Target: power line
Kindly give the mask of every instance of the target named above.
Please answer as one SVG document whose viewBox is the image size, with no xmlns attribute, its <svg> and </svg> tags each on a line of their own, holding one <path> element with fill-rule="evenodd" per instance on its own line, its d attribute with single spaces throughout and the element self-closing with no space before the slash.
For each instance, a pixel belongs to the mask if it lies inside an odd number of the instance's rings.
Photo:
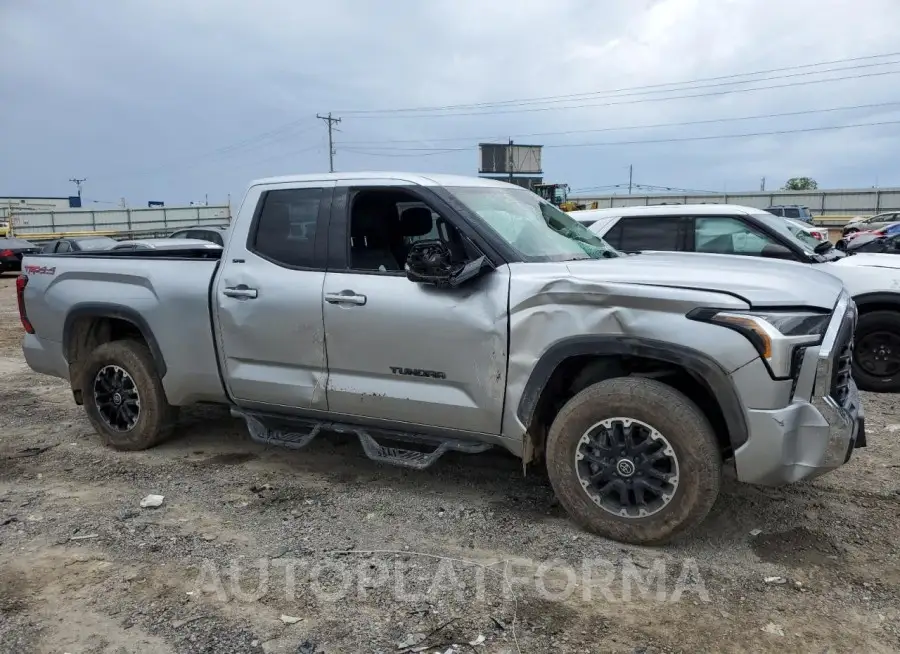
<svg viewBox="0 0 900 654">
<path fill-rule="evenodd" d="M 438 118 L 497 115 L 554 111 L 563 111 L 577 109 L 638 104 L 650 102 L 663 102 L 675 100 L 726 95 L 736 93 L 745 93 L 758 91 L 835 82 L 849 80 L 899 74 L 900 70 L 892 70 L 836 77 L 825 79 L 793 81 L 788 83 L 762 86 L 749 88 L 729 89 L 708 92 L 652 98 L 643 98 L 601 103 L 590 103 L 564 106 L 515 108 L 506 110 L 452 113 L 406 114 L 396 116 L 389 114 L 370 115 L 364 117 L 371 118 L 402 118 L 406 119 L 425 118 Z M 691 89 L 674 89 L 678 91 Z"/>
<path fill-rule="evenodd" d="M 788 112 L 763 114 L 750 116 L 728 117 L 689 121 L 610 127 L 591 129 L 532 133 L 511 135 L 515 138 L 527 138 L 633 130 L 690 126 L 719 123 L 788 117 L 854 110 L 883 108 L 900 106 L 900 101 L 887 102 L 815 109 Z M 417 139 L 392 139 L 376 141 L 342 141 L 342 146 L 357 146 L 410 143 L 432 143 L 466 141 L 481 141 L 502 138 L 494 136 L 464 136 L 458 137 L 423 138 Z"/>
<path fill-rule="evenodd" d="M 544 145 L 543 148 L 565 148 L 588 147 L 669 143 L 711 140 L 732 139 L 792 134 L 849 129 L 893 125 L 900 124 L 900 120 L 874 122 L 806 128 L 800 128 L 759 132 L 734 134 L 709 135 L 655 139 L 559 144 Z M 381 153 L 385 151 L 412 152 L 436 154 L 465 151 L 470 149 L 465 147 L 456 147 L 439 150 L 431 148 L 383 148 L 366 154 L 372 154 Z M 401 156 L 399 155 L 379 154 L 379 156 Z M 417 156 L 415 153 L 407 156 Z"/>
<path fill-rule="evenodd" d="M 334 159 L 335 151 L 333 143 L 333 125 L 341 122 L 341 118 L 333 118 L 330 111 L 327 116 L 316 114 L 317 118 L 327 122 L 328 135 L 329 161 L 329 171 L 333 173 L 334 171 Z"/>
<path fill-rule="evenodd" d="M 720 76 L 700 78 L 678 82 L 669 82 L 571 94 L 471 103 L 436 106 L 426 106 L 365 110 L 345 110 L 340 113 L 358 115 L 384 113 L 449 110 L 493 107 L 502 105 L 540 103 L 554 101 L 579 100 L 598 95 L 657 89 L 668 86 L 680 86 L 725 80 L 731 80 L 738 77 L 746 77 L 848 63 L 900 56 L 900 51 L 881 54 L 849 58 L 742 73 L 736 73 Z M 819 74 L 832 71 L 810 71 L 804 74 Z M 746 80 L 738 83 L 747 83 L 764 80 Z M 886 64 L 883 62 L 870 65 L 878 66 Z"/>
</svg>

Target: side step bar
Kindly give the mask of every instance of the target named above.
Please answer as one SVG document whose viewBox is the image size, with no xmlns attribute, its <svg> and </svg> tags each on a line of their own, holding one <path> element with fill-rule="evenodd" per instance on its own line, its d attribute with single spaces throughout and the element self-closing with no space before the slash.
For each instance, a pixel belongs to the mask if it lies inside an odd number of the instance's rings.
<svg viewBox="0 0 900 654">
<path fill-rule="evenodd" d="M 303 420 L 278 421 L 278 428 L 267 426 L 265 417 L 232 409 L 232 415 L 245 419 L 251 439 L 262 444 L 279 446 L 294 449 L 303 449 L 324 431 L 357 435 L 365 455 L 373 461 L 414 469 L 427 469 L 449 450 L 472 454 L 482 453 L 492 448 L 491 444 L 466 441 L 409 433 L 368 430 L 354 425 L 332 422 L 319 422 Z M 376 439 L 376 435 L 384 440 L 429 448 L 425 451 L 381 443 Z"/>
</svg>

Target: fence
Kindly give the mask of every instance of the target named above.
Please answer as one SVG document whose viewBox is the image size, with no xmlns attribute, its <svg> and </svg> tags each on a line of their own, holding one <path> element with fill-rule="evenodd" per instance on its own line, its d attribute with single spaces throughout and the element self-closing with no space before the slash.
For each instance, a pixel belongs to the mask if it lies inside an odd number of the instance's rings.
<svg viewBox="0 0 900 654">
<path fill-rule="evenodd" d="M 30 211 L 11 214 L 10 230 L 15 236 L 37 240 L 90 234 L 95 235 L 122 236 L 130 237 L 160 235 L 179 229 L 196 225 L 211 226 L 229 226 L 231 218 L 229 205 L 216 206 L 199 206 L 163 208 L 134 209 L 54 211 L 42 212 Z"/>
<path fill-rule="evenodd" d="M 600 208 L 646 205 L 668 203 L 698 204 L 707 203 L 720 203 L 740 205 L 763 209 L 773 205 L 794 204 L 807 206 L 813 215 L 844 220 L 857 215 L 870 215 L 892 211 L 900 211 L 900 188 L 875 188 L 871 189 L 847 189 L 804 191 L 747 192 L 715 194 L 687 194 L 679 193 L 628 195 L 579 195 L 577 201 L 582 202 L 598 202 Z"/>
</svg>

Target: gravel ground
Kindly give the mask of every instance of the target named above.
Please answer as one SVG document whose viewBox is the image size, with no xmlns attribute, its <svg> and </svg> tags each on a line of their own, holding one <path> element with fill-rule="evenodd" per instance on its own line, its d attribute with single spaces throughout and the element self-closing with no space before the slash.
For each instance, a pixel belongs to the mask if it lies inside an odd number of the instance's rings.
<svg viewBox="0 0 900 654">
<path fill-rule="evenodd" d="M 365 458 L 356 442 L 339 436 L 322 438 L 300 453 L 266 448 L 249 441 L 243 425 L 218 406 L 187 409 L 177 437 L 150 451 L 124 455 L 102 447 L 63 381 L 32 374 L 22 359 L 12 277 L 0 281 L 0 652 L 86 653 L 269 652 L 300 654 L 343 652 L 688 652 L 705 651 L 892 652 L 900 650 L 900 445 L 900 410 L 893 396 L 865 395 L 869 444 L 846 467 L 814 482 L 776 489 L 742 486 L 727 478 L 711 516 L 696 534 L 665 548 L 629 547 L 587 535 L 569 523 L 540 474 L 523 475 L 518 461 L 501 453 L 447 456 L 429 471 L 418 472 L 377 465 Z M 151 493 L 165 496 L 160 508 L 140 508 L 141 499 Z"/>
</svg>

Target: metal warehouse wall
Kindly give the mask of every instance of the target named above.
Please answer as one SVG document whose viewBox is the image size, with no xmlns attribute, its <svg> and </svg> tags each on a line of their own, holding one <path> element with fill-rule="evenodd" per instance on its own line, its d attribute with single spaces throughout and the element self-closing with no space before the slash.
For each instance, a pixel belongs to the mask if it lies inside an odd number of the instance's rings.
<svg viewBox="0 0 900 654">
<path fill-rule="evenodd" d="M 845 189 L 798 192 L 787 191 L 728 193 L 720 195 L 711 194 L 579 195 L 576 200 L 590 202 L 597 201 L 600 208 L 644 205 L 666 203 L 683 203 L 687 204 L 710 203 L 724 203 L 748 206 L 764 209 L 768 206 L 782 204 L 798 204 L 807 206 L 814 215 L 837 216 L 869 215 L 889 211 L 900 211 L 900 188 L 882 188 L 878 189 Z"/>
</svg>

